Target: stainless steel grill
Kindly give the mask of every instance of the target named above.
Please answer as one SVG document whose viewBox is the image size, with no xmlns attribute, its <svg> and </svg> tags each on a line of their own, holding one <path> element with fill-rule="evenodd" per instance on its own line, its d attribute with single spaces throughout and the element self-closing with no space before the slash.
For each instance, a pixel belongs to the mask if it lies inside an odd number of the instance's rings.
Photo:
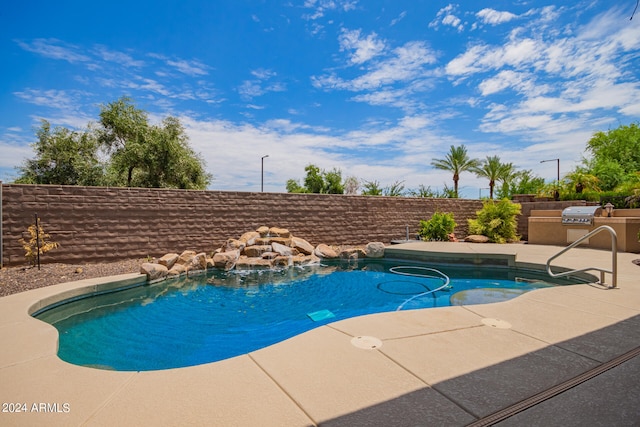
<svg viewBox="0 0 640 427">
<path fill-rule="evenodd" d="M 568 207 L 563 210 L 561 222 L 566 225 L 576 224 L 583 225 L 593 225 L 593 218 L 598 215 L 601 215 L 602 208 L 599 206 L 571 206 L 573 207 Z"/>
</svg>

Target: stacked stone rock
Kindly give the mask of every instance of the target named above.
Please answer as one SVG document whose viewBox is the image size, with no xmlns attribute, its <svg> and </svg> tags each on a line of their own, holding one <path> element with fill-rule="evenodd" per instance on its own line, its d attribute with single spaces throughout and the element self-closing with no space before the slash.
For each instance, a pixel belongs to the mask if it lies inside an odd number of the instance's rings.
<svg viewBox="0 0 640 427">
<path fill-rule="evenodd" d="M 353 259 L 368 257 L 373 258 L 381 258 L 384 254 L 384 244 L 380 242 L 371 242 L 363 248 L 349 248 L 337 250 L 326 244 L 320 244 L 315 247 L 306 240 L 292 235 L 289 230 L 283 228 L 263 226 L 254 231 L 250 231 L 245 233 L 237 239 L 233 238 L 228 239 L 222 247 L 215 250 L 213 256 L 209 257 L 204 253 L 197 253 L 193 251 L 185 251 L 179 255 L 175 253 L 166 254 L 155 263 L 144 263 L 141 267 L 141 273 L 147 275 L 149 280 L 155 280 L 167 277 L 175 277 L 183 274 L 192 275 L 205 273 L 208 268 L 254 270 L 280 268 L 318 263 L 322 259 L 342 258 Z"/>
</svg>

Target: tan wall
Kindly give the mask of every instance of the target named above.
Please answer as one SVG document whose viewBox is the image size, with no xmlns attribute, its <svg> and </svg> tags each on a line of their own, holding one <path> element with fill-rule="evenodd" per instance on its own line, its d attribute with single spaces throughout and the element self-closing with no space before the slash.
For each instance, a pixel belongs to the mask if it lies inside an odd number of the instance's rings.
<svg viewBox="0 0 640 427">
<path fill-rule="evenodd" d="M 530 241 L 530 225 L 528 221 L 529 217 L 534 216 L 532 211 L 541 210 L 555 210 L 558 212 L 558 216 L 561 216 L 562 210 L 571 206 L 577 206 L 594 205 L 598 203 L 582 201 L 542 201 L 524 202 L 516 199 L 515 201 L 521 204 L 521 215 L 518 219 L 518 224 L 517 233 L 522 236 L 522 240 Z"/>
<path fill-rule="evenodd" d="M 640 242 L 638 242 L 638 232 L 640 228 L 640 217 L 595 217 L 592 225 L 561 225 L 561 217 L 538 216 L 529 218 L 529 243 L 536 244 L 557 245 L 564 246 L 575 241 L 584 235 L 603 225 L 611 226 L 617 234 L 617 248 L 621 251 L 636 253 L 640 252 Z M 611 249 L 612 245 L 610 234 L 604 231 L 588 239 L 582 246 L 604 249 Z"/>
<path fill-rule="evenodd" d="M 18 242 L 37 213 L 45 230 L 61 247 L 44 255 L 41 262 L 91 262 L 161 255 L 186 249 L 209 252 L 220 246 L 228 237 L 238 237 L 244 232 L 263 225 L 284 227 L 315 244 L 361 244 L 373 241 L 389 243 L 392 239 L 405 239 L 405 227 L 409 225 L 412 238 L 416 233 L 420 219 L 429 219 L 435 210 L 454 213 L 457 224 L 456 235 L 463 238 L 467 232 L 467 218 L 473 218 L 482 205 L 480 201 L 472 200 L 273 193 L 264 193 L 58 186 L 10 185 L 2 185 L 3 264 L 8 265 L 24 264 L 24 251 Z"/>
</svg>

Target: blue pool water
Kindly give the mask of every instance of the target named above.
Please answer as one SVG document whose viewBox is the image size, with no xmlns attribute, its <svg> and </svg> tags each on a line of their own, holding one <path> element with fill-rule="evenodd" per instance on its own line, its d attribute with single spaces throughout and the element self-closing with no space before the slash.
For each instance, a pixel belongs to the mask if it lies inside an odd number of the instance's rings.
<svg viewBox="0 0 640 427">
<path fill-rule="evenodd" d="M 449 285 L 437 292 L 427 293 L 447 284 L 441 275 L 425 271 L 426 265 L 396 270 L 408 274 L 395 274 L 389 269 L 408 263 L 386 260 L 288 269 L 283 271 L 254 272 L 241 274 L 236 272 L 217 272 L 195 278 L 166 281 L 72 301 L 39 313 L 36 317 L 55 326 L 59 332 L 59 357 L 71 363 L 105 369 L 140 371 L 190 366 L 224 359 L 257 350 L 327 323 L 360 315 L 390 311 L 503 301 L 533 289 L 555 285 L 544 274 L 503 269 L 486 269 L 441 266 L 435 268 L 451 278 Z"/>
</svg>

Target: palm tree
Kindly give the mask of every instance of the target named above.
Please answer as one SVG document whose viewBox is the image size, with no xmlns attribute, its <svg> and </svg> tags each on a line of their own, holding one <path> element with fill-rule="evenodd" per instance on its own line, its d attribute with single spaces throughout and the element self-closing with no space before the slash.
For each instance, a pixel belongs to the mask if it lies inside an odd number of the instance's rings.
<svg viewBox="0 0 640 427">
<path fill-rule="evenodd" d="M 497 156 L 487 156 L 485 160 L 482 161 L 480 165 L 476 166 L 471 170 L 479 177 L 489 179 L 490 199 L 493 199 L 493 195 L 496 181 L 501 181 L 503 182 L 507 180 L 512 176 L 514 168 L 513 163 L 508 163 L 504 164 L 500 162 L 500 157 L 496 155 Z"/>
<path fill-rule="evenodd" d="M 434 159 L 430 164 L 437 169 L 444 170 L 453 172 L 454 189 L 455 199 L 459 196 L 458 190 L 459 186 L 458 185 L 460 174 L 465 171 L 471 171 L 479 165 L 479 161 L 476 159 L 470 159 L 468 155 L 466 147 L 463 145 L 456 147 L 452 145 L 449 152 L 444 159 Z"/>
<path fill-rule="evenodd" d="M 600 191 L 598 184 L 599 184 L 599 179 L 595 176 L 593 174 L 589 173 L 581 168 L 577 168 L 565 176 L 565 180 L 569 186 L 573 186 L 575 188 L 575 192 L 579 194 L 586 190 Z"/>
</svg>

